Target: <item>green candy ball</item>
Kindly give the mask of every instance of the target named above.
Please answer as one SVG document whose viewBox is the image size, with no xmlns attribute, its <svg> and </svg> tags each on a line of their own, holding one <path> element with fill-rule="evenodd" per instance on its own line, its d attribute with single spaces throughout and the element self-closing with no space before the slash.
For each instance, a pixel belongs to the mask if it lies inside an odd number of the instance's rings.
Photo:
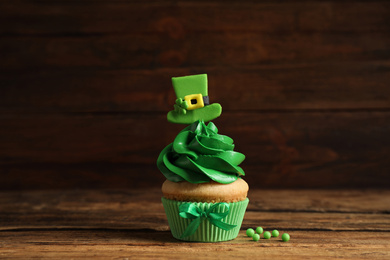
<svg viewBox="0 0 390 260">
<path fill-rule="evenodd" d="M 252 237 L 254 241 L 259 241 L 260 239 L 260 235 L 258 234 L 254 234 L 253 237 Z"/>
<path fill-rule="evenodd" d="M 269 231 L 265 231 L 263 236 L 264 236 L 265 239 L 270 239 L 271 237 L 271 233 Z"/>
<path fill-rule="evenodd" d="M 253 236 L 255 233 L 254 229 L 250 228 L 249 227 L 246 231 L 247 236 L 252 237 L 253 237 Z"/>
<path fill-rule="evenodd" d="M 263 228 L 261 227 L 257 227 L 256 229 L 256 233 L 261 234 L 263 233 Z"/>
<path fill-rule="evenodd" d="M 283 243 L 284 242 L 286 242 L 290 240 L 290 237 L 288 233 L 284 233 L 282 236 Z"/>
<path fill-rule="evenodd" d="M 273 230 L 272 233 L 273 238 L 274 237 L 278 237 L 279 235 L 279 234 L 278 230 Z"/>
</svg>

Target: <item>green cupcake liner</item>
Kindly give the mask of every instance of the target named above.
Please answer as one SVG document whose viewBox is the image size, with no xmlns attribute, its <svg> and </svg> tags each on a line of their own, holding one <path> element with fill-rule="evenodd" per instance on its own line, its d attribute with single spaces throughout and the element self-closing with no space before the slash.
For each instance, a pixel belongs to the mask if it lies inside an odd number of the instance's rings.
<svg viewBox="0 0 390 260">
<path fill-rule="evenodd" d="M 234 239 L 238 236 L 249 200 L 249 199 L 237 202 L 229 203 L 229 213 L 225 218 L 221 219 L 221 222 L 237 226 L 232 229 L 225 230 L 214 225 L 207 219 L 203 220 L 195 232 L 195 233 L 187 237 L 181 238 L 182 235 L 193 220 L 181 217 L 179 214 L 179 206 L 186 203 L 193 203 L 203 211 L 206 211 L 216 203 L 192 202 L 187 202 L 171 200 L 162 197 L 162 202 L 165 210 L 172 235 L 177 239 L 185 241 L 202 242 L 215 242 L 226 241 Z M 221 213 L 226 212 L 226 208 L 222 205 L 220 205 L 212 212 L 217 213 Z"/>
</svg>

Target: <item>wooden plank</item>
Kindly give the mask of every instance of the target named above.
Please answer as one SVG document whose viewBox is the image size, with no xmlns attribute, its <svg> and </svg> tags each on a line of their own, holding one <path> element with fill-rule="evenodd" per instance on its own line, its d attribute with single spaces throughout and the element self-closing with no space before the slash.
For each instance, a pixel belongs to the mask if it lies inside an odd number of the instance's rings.
<svg viewBox="0 0 390 260">
<path fill-rule="evenodd" d="M 129 2 L 117 1 L 104 2 L 86 1 L 69 2 L 65 1 L 43 1 L 32 3 L 27 1 L 7 2 L 1 2 L 0 8 L 2 12 L 0 16 L 0 33 L 12 35 L 25 34 L 85 34 L 126 33 L 130 32 L 141 33 L 159 32 L 173 38 L 183 38 L 187 32 L 195 31 L 218 32 L 224 32 L 228 30 L 236 32 L 243 31 L 287 32 L 296 30 L 305 31 L 325 31 L 344 32 L 349 31 L 360 32 L 379 31 L 386 32 L 389 28 L 388 20 L 389 6 L 386 1 L 349 1 L 341 3 L 337 1 L 313 1 L 309 2 L 295 1 L 284 2 L 264 1 L 260 2 L 246 1 L 237 2 L 233 1 L 183 1 L 179 3 L 159 0 L 146 3 L 133 1 Z"/>
<path fill-rule="evenodd" d="M 3 189 L 19 187 L 48 187 L 44 183 L 54 185 L 49 187 L 99 187 L 116 188 L 134 187 L 141 185 L 159 184 L 163 178 L 155 166 L 156 159 L 163 148 L 172 141 L 183 126 L 170 124 L 165 121 L 165 115 L 128 115 L 89 116 L 46 115 L 24 116 L 2 116 L 0 131 L 0 152 L 1 174 L 4 178 L 1 183 Z M 221 133 L 230 136 L 235 140 L 236 150 L 248 156 L 242 165 L 246 172 L 245 179 L 255 187 L 385 187 L 389 185 L 389 162 L 387 156 L 390 146 L 388 133 L 390 118 L 388 112 L 331 113 L 323 112 L 299 113 L 256 113 L 252 114 L 226 113 L 215 121 Z M 159 134 L 154 130 L 159 126 Z"/>
<path fill-rule="evenodd" d="M 336 213 L 385 214 L 389 214 L 390 195 L 390 191 L 386 190 L 361 189 L 357 190 L 352 189 L 348 190 L 339 189 L 337 190 L 325 190 L 321 189 L 317 190 L 296 190 L 280 190 L 258 189 L 254 188 L 249 190 L 250 203 L 248 209 L 252 211 L 266 212 L 270 211 L 275 212 L 291 212 Z"/>
<path fill-rule="evenodd" d="M 19 191 L 3 191 L 0 195 L 0 202 L 3 212 L 3 217 L 12 214 L 28 215 L 35 212 L 56 211 L 71 212 L 75 210 L 84 214 L 95 211 L 101 213 L 105 211 L 105 214 L 127 214 L 141 209 L 144 214 L 159 213 L 163 211 L 160 199 L 162 195 L 160 186 L 159 188 L 140 189 L 90 190 L 67 190 L 57 191 L 53 190 Z M 390 190 L 368 189 L 328 190 L 324 189 L 304 190 L 262 189 L 250 188 L 249 194 L 250 202 L 247 211 L 258 212 L 284 213 L 283 212 L 319 213 L 372 214 L 389 214 Z M 26 223 L 7 217 L 19 225 L 26 225 Z M 74 222 L 80 221 L 69 213 L 68 217 Z M 94 214 L 92 217 L 100 218 L 98 214 Z M 2 228 L 6 228 L 4 222 Z"/>
<path fill-rule="evenodd" d="M 146 230 L 165 231 L 169 230 L 165 214 L 161 202 L 161 189 L 151 189 L 147 192 L 135 189 L 136 190 L 124 190 L 98 191 L 94 190 L 64 191 L 9 192 L 0 194 L 0 203 L 1 207 L 0 218 L 0 231 L 39 230 L 46 232 L 53 230 L 96 230 L 101 229 L 124 230 Z M 386 232 L 390 231 L 390 220 L 387 216 L 390 199 L 390 192 L 383 190 L 367 190 L 363 192 L 356 190 L 345 191 L 317 190 L 296 191 L 292 190 L 264 190 L 252 189 L 249 194 L 250 203 L 243 224 L 243 229 L 259 225 L 267 229 L 319 231 L 323 230 L 334 231 L 379 231 Z"/>
<path fill-rule="evenodd" d="M 5 259 L 34 258 L 116 258 L 121 259 L 130 258 L 145 259 L 156 258 L 169 259 L 173 257 L 187 259 L 201 256 L 206 259 L 216 258 L 223 254 L 224 258 L 235 257 L 247 258 L 250 251 L 250 259 L 255 255 L 277 258 L 281 256 L 286 259 L 318 258 L 367 259 L 387 259 L 390 255 L 390 239 L 388 211 L 381 212 L 381 209 L 388 209 L 390 194 L 388 190 L 303 190 L 254 190 L 251 196 L 250 207 L 247 211 L 242 229 L 235 240 L 219 243 L 194 243 L 180 242 L 174 239 L 168 230 L 161 203 L 156 201 L 161 196 L 157 189 L 145 190 L 136 190 L 88 191 L 75 190 L 71 191 L 5 192 L 0 193 L 0 257 Z M 245 235 L 245 228 L 261 225 L 267 230 L 278 229 L 281 233 L 288 232 L 292 239 L 287 243 L 281 242 L 280 238 L 262 239 L 256 243 Z"/>
<path fill-rule="evenodd" d="M 236 240 L 219 243 L 183 243 L 173 239 L 168 232 L 162 232 L 92 231 L 85 232 L 80 231 L 33 232 L 25 231 L 16 233 L 6 232 L 0 232 L 1 241 L 0 256 L 6 259 L 34 258 L 47 259 L 71 258 L 76 259 L 82 258 L 107 259 L 195 259 L 215 259 L 223 256 L 224 259 L 242 258 L 247 259 L 260 255 L 265 258 L 271 258 L 296 259 L 309 258 L 332 259 L 336 258 L 345 259 L 388 259 L 390 255 L 389 243 L 390 239 L 390 234 L 386 232 L 375 233 L 369 232 L 354 233 L 346 232 L 305 232 L 295 231 L 289 243 L 282 243 L 280 239 L 262 240 L 255 242 L 251 241 L 242 231 Z"/>
<path fill-rule="evenodd" d="M 390 55 L 390 37 L 388 32 L 344 33 L 325 32 L 303 33 L 298 32 L 280 33 L 254 32 L 209 32 L 197 31 L 188 33 L 183 39 L 168 39 L 156 33 L 145 34 L 141 35 L 123 34 L 103 36 L 99 35 L 87 37 L 71 36 L 39 37 L 32 36 L 12 37 L 3 38 L 0 42 L 0 48 L 2 52 L 2 62 L 0 68 L 5 71 L 20 70 L 59 69 L 73 68 L 120 69 L 143 69 L 167 67 L 232 66 L 264 65 L 278 63 L 341 61 L 364 61 L 389 59 Z"/>
<path fill-rule="evenodd" d="M 211 102 L 218 102 L 222 104 L 224 111 L 292 110 L 301 109 L 388 109 L 390 105 L 390 90 L 387 86 L 390 79 L 390 63 L 383 61 L 378 62 L 351 62 L 309 63 L 290 65 L 273 65 L 237 68 L 223 68 L 211 67 L 199 69 L 123 70 L 56 70 L 32 71 L 25 73 L 0 73 L 0 102 L 3 113 L 35 113 L 72 112 L 161 112 L 166 113 L 173 108 L 175 96 L 171 83 L 171 77 L 203 73 L 207 72 L 209 80 L 209 94 Z"/>
<path fill-rule="evenodd" d="M 141 207 L 139 210 L 131 210 L 119 213 L 108 210 L 99 211 L 93 210 L 89 212 L 59 211 L 52 211 L 44 210 L 39 212 L 35 212 L 34 215 L 21 215 L 17 213 L 0 214 L 2 222 L 7 225 L 0 228 L 1 231 L 13 231 L 34 230 L 38 231 L 65 230 L 92 230 L 101 229 L 124 230 L 149 230 L 166 231 L 170 229 L 164 212 L 143 212 Z M 289 231 L 289 230 L 308 231 L 343 231 L 376 232 L 390 232 L 389 226 L 390 222 L 388 215 L 332 213 L 315 213 L 257 212 L 247 211 L 242 227 L 244 229 L 252 227 L 261 226 L 271 231 L 275 229 Z M 92 214 L 98 215 L 92 218 Z M 49 219 L 43 222 L 42 219 Z"/>
</svg>

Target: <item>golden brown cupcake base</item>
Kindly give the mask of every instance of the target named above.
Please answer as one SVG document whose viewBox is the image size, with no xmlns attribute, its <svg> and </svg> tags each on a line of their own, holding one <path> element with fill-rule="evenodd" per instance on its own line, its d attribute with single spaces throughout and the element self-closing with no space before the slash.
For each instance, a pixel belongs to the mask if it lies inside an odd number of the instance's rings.
<svg viewBox="0 0 390 260">
<path fill-rule="evenodd" d="M 181 182 L 174 182 L 167 180 L 163 183 L 162 188 L 163 196 L 167 199 L 180 201 L 207 202 L 217 203 L 220 202 L 233 202 L 242 201 L 246 199 L 249 188 L 248 184 L 244 180 L 240 178 L 234 182 L 229 184 L 221 184 L 213 181 L 208 183 L 194 184 L 185 181 Z"/>
</svg>

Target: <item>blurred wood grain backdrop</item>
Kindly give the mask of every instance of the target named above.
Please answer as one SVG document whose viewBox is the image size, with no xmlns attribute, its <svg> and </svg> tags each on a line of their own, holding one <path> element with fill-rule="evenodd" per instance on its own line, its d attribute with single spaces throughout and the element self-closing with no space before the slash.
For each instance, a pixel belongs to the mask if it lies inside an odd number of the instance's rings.
<svg viewBox="0 0 390 260">
<path fill-rule="evenodd" d="M 390 1 L 324 1 L 114 1 L 0 1 L 0 189 L 125 188 L 160 186 L 164 179 L 154 164 L 158 154 L 184 126 L 166 122 L 166 113 L 173 108 L 175 98 L 170 77 L 208 73 L 210 102 L 219 102 L 223 108 L 222 116 L 214 121 L 220 132 L 234 138 L 238 150 L 248 156 L 242 165 L 246 172 L 246 179 L 252 188 L 343 188 L 390 187 Z"/>
</svg>

